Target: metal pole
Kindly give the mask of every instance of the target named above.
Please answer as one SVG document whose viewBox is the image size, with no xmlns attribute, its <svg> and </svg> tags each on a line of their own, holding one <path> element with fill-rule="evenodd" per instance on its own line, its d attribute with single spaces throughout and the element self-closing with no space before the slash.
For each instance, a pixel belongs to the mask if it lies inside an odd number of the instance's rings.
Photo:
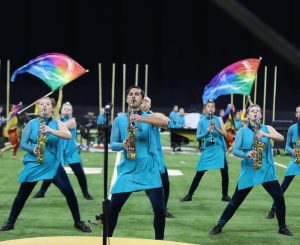
<svg viewBox="0 0 300 245">
<path fill-rule="evenodd" d="M 265 120 L 266 106 L 266 97 L 267 81 L 267 66 L 265 66 L 264 73 L 264 86 L 263 101 L 263 124 L 265 124 Z"/>
<path fill-rule="evenodd" d="M 102 102 L 102 64 L 100 63 L 98 63 L 98 72 L 99 88 L 99 115 L 101 114 Z"/>
<path fill-rule="evenodd" d="M 146 64 L 145 67 L 145 95 L 148 95 L 148 64 Z"/>
<path fill-rule="evenodd" d="M 6 106 L 6 117 L 8 117 L 10 110 L 10 60 L 7 60 L 7 91 Z"/>
<path fill-rule="evenodd" d="M 138 86 L 138 78 L 139 68 L 139 64 L 136 64 L 135 75 L 135 86 Z"/>
<path fill-rule="evenodd" d="M 276 121 L 275 120 L 275 116 L 276 102 L 276 98 L 277 82 L 277 66 L 275 66 L 274 69 L 274 81 L 273 96 L 273 105 L 272 118 L 272 122 Z"/>
<path fill-rule="evenodd" d="M 123 91 L 122 96 L 123 100 L 122 98 L 122 111 L 124 114 L 125 110 L 125 98 L 126 82 L 126 64 L 123 64 L 123 87 L 122 91 Z"/>
<path fill-rule="evenodd" d="M 111 101 L 112 105 L 114 105 L 114 101 L 115 89 L 115 70 L 116 66 L 114 62 L 112 65 L 112 92 Z M 112 109 L 111 115 L 112 121 L 114 117 L 114 106 Z"/>
</svg>

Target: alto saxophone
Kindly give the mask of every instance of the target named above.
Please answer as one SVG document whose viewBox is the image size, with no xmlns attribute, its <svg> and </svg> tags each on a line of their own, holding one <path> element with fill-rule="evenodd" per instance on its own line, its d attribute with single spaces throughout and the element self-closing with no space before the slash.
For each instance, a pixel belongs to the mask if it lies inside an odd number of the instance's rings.
<svg viewBox="0 0 300 245">
<path fill-rule="evenodd" d="M 253 150 L 253 157 L 252 168 L 256 170 L 259 170 L 262 166 L 262 157 L 263 153 L 264 143 L 259 139 L 258 134 L 260 126 L 259 120 L 255 115 L 254 129 L 254 133 Z"/>
<path fill-rule="evenodd" d="M 295 164 L 299 164 L 300 162 L 300 138 L 298 137 L 297 141 L 294 148 L 296 151 L 296 153 L 294 161 Z"/>
<path fill-rule="evenodd" d="M 215 143 L 214 136 L 213 138 L 213 133 L 215 125 L 215 123 L 213 119 L 213 115 L 211 111 L 209 114 L 210 123 L 209 126 L 210 127 L 213 129 L 209 132 L 211 137 L 210 143 L 213 144 Z"/>
<path fill-rule="evenodd" d="M 136 127 L 133 122 L 130 121 L 130 118 L 133 113 L 134 113 L 133 106 L 133 105 L 135 101 L 133 98 L 129 104 L 128 115 L 128 125 L 127 132 L 128 130 L 127 145 L 127 158 L 133 160 L 137 159 L 136 158 Z"/>
<path fill-rule="evenodd" d="M 41 164 L 44 162 L 44 158 L 45 146 L 47 138 L 46 134 L 42 132 L 42 128 L 44 127 L 45 123 L 44 124 L 45 111 L 43 110 L 39 115 L 39 127 L 38 134 L 37 147 L 38 151 L 37 158 L 37 162 Z"/>
</svg>

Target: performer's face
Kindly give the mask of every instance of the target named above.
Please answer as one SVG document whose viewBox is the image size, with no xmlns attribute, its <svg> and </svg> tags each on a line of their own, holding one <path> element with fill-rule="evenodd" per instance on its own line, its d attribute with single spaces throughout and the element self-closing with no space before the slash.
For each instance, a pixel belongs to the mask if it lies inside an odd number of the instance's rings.
<svg viewBox="0 0 300 245">
<path fill-rule="evenodd" d="M 50 99 L 48 98 L 43 98 L 39 100 L 39 112 L 40 112 L 44 111 L 45 113 L 45 115 L 50 116 L 52 114 L 53 110 L 52 103 Z"/>
<path fill-rule="evenodd" d="M 131 102 L 133 98 L 134 100 L 134 102 L 132 106 L 133 109 L 138 109 L 140 108 L 143 101 L 142 94 L 141 95 L 141 90 L 137 88 L 132 88 L 129 92 L 127 96 L 127 101 L 126 101 L 129 105 Z"/>
<path fill-rule="evenodd" d="M 148 112 L 150 110 L 151 106 L 151 99 L 149 97 L 145 96 L 143 101 L 142 108 L 145 112 Z"/>
<path fill-rule="evenodd" d="M 262 115 L 261 110 L 259 106 L 254 106 L 250 108 L 248 112 L 248 116 L 250 120 L 250 121 L 254 121 L 257 117 L 257 119 L 261 119 L 262 117 Z"/>
<path fill-rule="evenodd" d="M 208 102 L 205 107 L 205 112 L 208 114 L 212 113 L 213 115 L 215 112 L 215 104 L 213 103 Z"/>
<path fill-rule="evenodd" d="M 69 103 L 69 105 L 65 104 L 62 106 L 61 112 L 62 116 L 67 116 L 65 117 L 71 116 L 73 112 L 72 107 Z"/>
<path fill-rule="evenodd" d="M 295 116 L 298 118 L 296 119 L 300 119 L 300 106 L 296 108 L 296 111 Z"/>
</svg>

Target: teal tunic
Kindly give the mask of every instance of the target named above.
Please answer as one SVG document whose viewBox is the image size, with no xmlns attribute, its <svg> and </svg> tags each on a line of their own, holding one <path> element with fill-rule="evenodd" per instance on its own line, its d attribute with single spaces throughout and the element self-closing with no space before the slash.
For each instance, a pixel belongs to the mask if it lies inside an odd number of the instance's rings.
<svg viewBox="0 0 300 245">
<path fill-rule="evenodd" d="M 295 175 L 299 175 L 300 173 L 300 164 L 294 164 L 295 158 L 292 154 L 292 151 L 295 147 L 298 137 L 298 124 L 296 123 L 291 126 L 288 131 L 286 143 L 286 151 L 291 155 L 290 162 L 286 170 L 285 175 L 286 176 Z"/>
<path fill-rule="evenodd" d="M 170 120 L 168 127 L 171 128 L 179 128 L 178 120 L 179 118 L 178 112 L 174 111 L 172 111 L 169 116 Z"/>
<path fill-rule="evenodd" d="M 262 136 L 261 140 L 264 144 L 262 160 L 262 166 L 258 171 L 252 168 L 253 158 L 247 158 L 247 154 L 251 151 L 253 146 L 254 132 L 249 126 L 245 126 L 238 131 L 234 144 L 233 149 L 233 154 L 243 159 L 241 162 L 241 168 L 240 175 L 238 181 L 238 188 L 239 190 L 247 188 L 267 182 L 277 180 L 276 172 L 275 170 L 274 163 L 271 146 L 270 139 Z M 261 131 L 268 133 L 267 126 L 261 124 L 260 129 Z"/>
<path fill-rule="evenodd" d="M 112 151 L 119 151 L 123 150 L 123 154 L 120 162 L 117 167 L 117 178 L 115 183 L 112 188 L 111 193 L 114 194 L 116 193 L 131 192 L 161 187 L 162 186 L 159 168 L 159 164 L 155 160 L 155 156 L 157 153 L 157 149 L 156 136 L 154 130 L 156 127 L 146 123 L 134 122 L 137 128 L 136 133 L 136 160 L 127 159 L 127 150 L 123 148 L 122 143 L 126 138 L 128 134 L 127 130 L 128 124 L 128 118 L 126 114 L 120 114 L 114 121 L 113 123 L 110 142 Z M 142 112 L 141 117 L 146 117 L 150 116 L 146 113 Z"/>
<path fill-rule="evenodd" d="M 234 123 L 236 131 L 238 131 L 241 127 L 242 129 L 242 125 L 241 120 L 234 119 Z"/>
<path fill-rule="evenodd" d="M 198 171 L 203 171 L 207 170 L 224 168 L 225 158 L 226 146 L 225 141 L 223 136 L 215 130 L 211 133 L 214 138 L 215 144 L 211 144 L 211 135 L 207 131 L 208 126 L 209 128 L 210 121 L 209 117 L 203 115 L 200 120 L 198 124 L 196 136 L 198 141 L 202 141 L 202 153 L 198 161 L 196 169 Z M 220 119 L 216 116 L 212 116 L 216 127 L 220 128 Z"/>
<path fill-rule="evenodd" d="M 185 124 L 185 120 L 184 115 L 178 115 L 178 127 L 180 128 L 184 128 Z"/>
<path fill-rule="evenodd" d="M 70 139 L 62 139 L 63 145 L 63 152 L 64 150 L 63 157 L 64 159 L 63 163 L 64 165 L 68 165 L 77 163 L 81 163 L 80 154 L 80 153 L 76 140 L 76 128 L 69 129 L 70 133 L 71 131 L 72 138 Z M 70 120 L 70 118 L 63 118 L 61 119 L 64 123 Z"/>
<path fill-rule="evenodd" d="M 24 166 L 20 173 L 18 181 L 19 183 L 28 182 L 33 182 L 41 180 L 49 179 L 53 179 L 56 174 L 58 166 L 63 160 L 62 142 L 60 137 L 47 133 L 47 138 L 45 147 L 44 158 L 44 162 L 41 164 L 37 163 L 37 156 L 32 152 L 37 145 L 38 134 L 39 126 L 39 122 L 38 118 L 36 118 L 30 121 L 29 121 L 23 131 L 20 146 L 23 149 L 27 152 L 24 157 L 23 162 Z M 48 124 L 49 127 L 58 130 L 58 122 L 53 118 Z M 46 119 L 46 121 L 50 119 Z"/>
</svg>

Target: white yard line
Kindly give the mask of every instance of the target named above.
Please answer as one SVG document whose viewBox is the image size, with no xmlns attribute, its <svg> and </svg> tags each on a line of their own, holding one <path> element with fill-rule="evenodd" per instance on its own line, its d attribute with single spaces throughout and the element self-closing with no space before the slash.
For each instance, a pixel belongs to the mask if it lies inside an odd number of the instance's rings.
<svg viewBox="0 0 300 245">
<path fill-rule="evenodd" d="M 278 166 L 286 169 L 287 167 L 288 166 L 275 162 L 273 163 Z"/>
</svg>

